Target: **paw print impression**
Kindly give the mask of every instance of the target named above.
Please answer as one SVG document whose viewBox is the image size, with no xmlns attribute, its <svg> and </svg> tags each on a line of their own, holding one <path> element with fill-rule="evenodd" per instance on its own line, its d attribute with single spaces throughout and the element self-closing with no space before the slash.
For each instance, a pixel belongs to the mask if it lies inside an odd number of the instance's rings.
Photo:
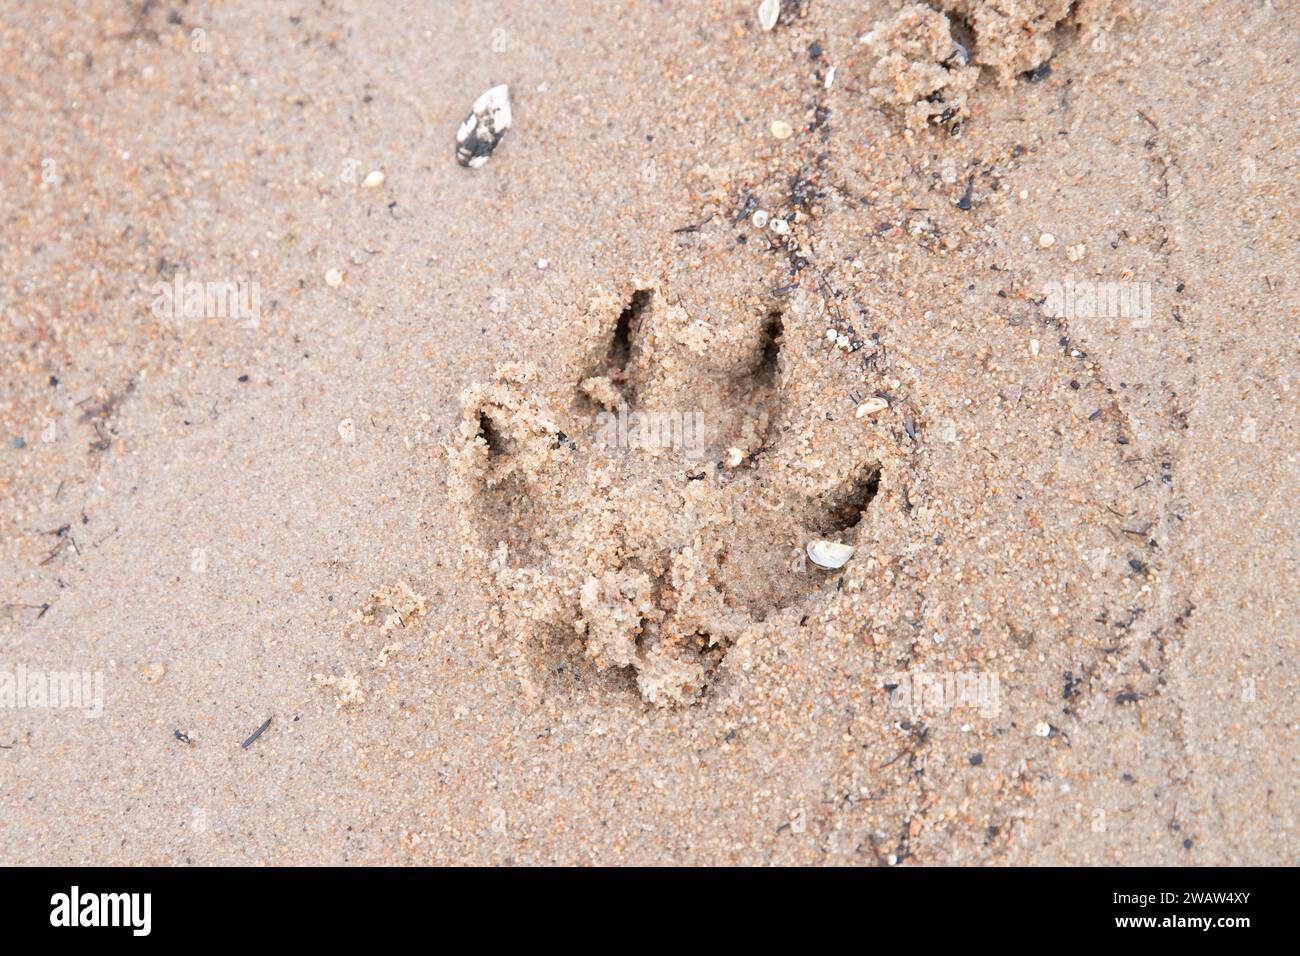
<svg viewBox="0 0 1300 956">
<path fill-rule="evenodd" d="M 767 627 L 797 628 L 808 602 L 836 586 L 840 571 L 822 569 L 805 557 L 809 541 L 823 539 L 856 546 L 882 474 L 878 462 L 846 456 L 831 479 L 812 491 L 794 463 L 799 413 L 787 400 L 787 318 L 760 295 L 738 297 L 709 316 L 694 315 L 668 289 L 637 289 L 621 302 L 598 303 L 591 309 L 589 346 L 574 361 L 569 382 L 548 380 L 528 362 L 501 365 L 492 381 L 465 390 L 458 439 L 450 449 L 456 490 L 471 540 L 478 546 L 508 634 L 520 641 L 520 658 L 549 673 L 566 672 L 571 680 L 633 679 L 643 698 L 660 706 L 693 702 L 725 677 L 724 656 L 748 632 Z"/>
</svg>

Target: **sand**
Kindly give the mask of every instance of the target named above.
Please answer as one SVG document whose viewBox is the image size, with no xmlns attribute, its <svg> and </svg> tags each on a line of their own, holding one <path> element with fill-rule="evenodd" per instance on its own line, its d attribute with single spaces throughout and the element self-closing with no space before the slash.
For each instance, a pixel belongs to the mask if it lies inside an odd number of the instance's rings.
<svg viewBox="0 0 1300 956">
<path fill-rule="evenodd" d="M 1297 760 L 1297 152 L 1293 123 L 1300 17 L 1283 3 L 785 3 L 774 30 L 760 29 L 756 2 L 265 5 L 94 1 L 0 12 L 0 300 L 4 381 L 0 396 L 0 860 L 7 864 L 351 863 L 1246 864 L 1294 862 Z M 455 135 L 476 97 L 509 83 L 512 125 L 479 169 L 457 164 Z M 805 556 L 818 539 L 854 547 L 842 569 L 820 569 Z M 232 285 L 234 311 L 185 295 L 188 282 L 216 296 Z"/>
</svg>

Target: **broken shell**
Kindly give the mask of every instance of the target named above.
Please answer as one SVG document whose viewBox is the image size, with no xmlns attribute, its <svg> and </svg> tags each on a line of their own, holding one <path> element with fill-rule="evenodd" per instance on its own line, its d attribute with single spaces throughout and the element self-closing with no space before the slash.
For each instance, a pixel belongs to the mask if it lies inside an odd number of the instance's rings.
<svg viewBox="0 0 1300 956">
<path fill-rule="evenodd" d="M 854 547 L 846 544 L 824 540 L 815 540 L 809 542 L 806 547 L 807 555 L 813 563 L 822 568 L 832 570 L 842 567 L 853 555 L 855 551 Z"/>
<path fill-rule="evenodd" d="M 886 399 L 878 397 L 873 397 L 860 404 L 855 413 L 855 418 L 860 419 L 867 416 L 876 414 L 888 408 L 889 404 Z"/>
<path fill-rule="evenodd" d="M 740 466 L 744 459 L 744 455 L 741 449 L 736 447 L 732 447 L 727 450 L 726 464 L 728 468 L 736 468 Z"/>
<path fill-rule="evenodd" d="M 501 84 L 486 91 L 474 102 L 472 110 L 457 131 L 457 160 L 463 167 L 476 168 L 484 164 L 495 149 L 511 124 L 512 117 L 507 84 Z"/>
<path fill-rule="evenodd" d="M 781 0 L 762 0 L 758 9 L 758 17 L 760 25 L 763 31 L 771 31 L 778 22 L 781 11 Z"/>
</svg>

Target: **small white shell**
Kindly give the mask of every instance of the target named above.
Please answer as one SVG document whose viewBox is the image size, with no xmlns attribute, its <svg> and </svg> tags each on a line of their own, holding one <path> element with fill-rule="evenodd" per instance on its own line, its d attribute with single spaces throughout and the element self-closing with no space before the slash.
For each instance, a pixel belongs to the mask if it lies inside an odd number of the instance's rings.
<svg viewBox="0 0 1300 956">
<path fill-rule="evenodd" d="M 505 83 L 488 89 L 474 102 L 472 110 L 459 127 L 456 138 L 458 162 L 463 166 L 477 168 L 486 162 L 511 124 L 512 118 L 508 87 Z"/>
<path fill-rule="evenodd" d="M 758 9 L 758 17 L 760 25 L 763 31 L 771 31 L 778 22 L 781 11 L 781 0 L 762 0 Z"/>
<path fill-rule="evenodd" d="M 807 542 L 806 553 L 812 562 L 822 568 L 832 570 L 842 567 L 853 555 L 856 549 L 852 546 L 826 540 L 815 540 Z"/>
<path fill-rule="evenodd" d="M 855 418 L 860 419 L 867 416 L 876 414 L 889 408 L 889 404 L 886 399 L 878 397 L 871 397 L 856 408 Z"/>
</svg>

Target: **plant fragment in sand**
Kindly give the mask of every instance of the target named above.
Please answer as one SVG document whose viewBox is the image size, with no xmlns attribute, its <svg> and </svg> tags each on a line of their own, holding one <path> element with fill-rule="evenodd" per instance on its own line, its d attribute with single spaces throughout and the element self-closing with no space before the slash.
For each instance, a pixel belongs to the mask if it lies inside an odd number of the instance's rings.
<svg viewBox="0 0 1300 956">
<path fill-rule="evenodd" d="M 914 2 L 905 6 L 892 18 L 876 26 L 861 39 L 876 60 L 870 74 L 870 95 L 884 106 L 899 114 L 909 129 L 920 130 L 932 124 L 948 124 L 957 119 L 965 109 L 968 93 L 975 84 L 979 70 L 968 64 L 966 52 L 952 37 L 949 20 L 943 13 Z"/>
<path fill-rule="evenodd" d="M 472 110 L 460 126 L 457 133 L 457 160 L 462 166 L 473 168 L 481 167 L 494 151 L 512 122 L 512 116 L 507 84 L 501 84 L 488 89 L 474 102 Z"/>
</svg>

